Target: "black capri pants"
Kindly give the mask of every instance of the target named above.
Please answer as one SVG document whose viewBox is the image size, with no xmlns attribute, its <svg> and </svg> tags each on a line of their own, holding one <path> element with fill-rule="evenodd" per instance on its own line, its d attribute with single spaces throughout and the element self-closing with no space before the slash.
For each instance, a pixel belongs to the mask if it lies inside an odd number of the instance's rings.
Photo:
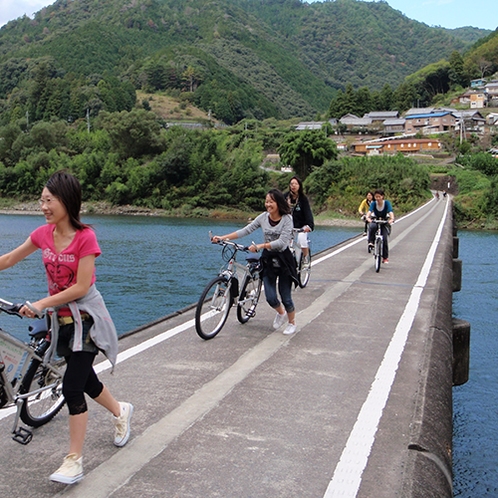
<svg viewBox="0 0 498 498">
<path fill-rule="evenodd" d="M 74 323 L 59 327 L 59 339 L 57 347 L 59 354 L 62 353 L 66 361 L 67 365 L 63 380 L 62 392 L 67 403 L 70 415 L 75 415 L 87 412 L 87 406 L 84 394 L 86 393 L 93 399 L 97 398 L 102 392 L 104 386 L 98 378 L 93 368 L 93 361 L 98 353 L 98 349 L 88 335 L 88 331 L 93 324 L 93 320 L 85 320 L 83 323 L 83 351 L 73 352 L 71 350 L 74 337 Z"/>
</svg>

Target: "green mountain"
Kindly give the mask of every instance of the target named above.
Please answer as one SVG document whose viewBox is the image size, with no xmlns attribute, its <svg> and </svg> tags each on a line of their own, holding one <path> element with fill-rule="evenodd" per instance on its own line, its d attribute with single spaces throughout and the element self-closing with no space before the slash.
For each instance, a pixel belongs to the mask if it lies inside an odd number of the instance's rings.
<svg viewBox="0 0 498 498">
<path fill-rule="evenodd" d="M 350 83 L 355 87 L 381 88 L 386 84 L 397 86 L 410 74 L 429 64 L 448 56 L 455 50 L 463 51 L 470 43 L 442 28 L 435 28 L 410 20 L 384 2 L 366 2 L 354 0 L 340 0 L 309 4 L 294 0 L 59 0 L 38 12 L 32 20 L 26 17 L 9 23 L 0 30 L 0 125 L 21 118 L 26 112 L 35 119 L 84 117 L 86 112 L 96 115 L 100 109 L 119 110 L 130 108 L 132 89 L 175 92 L 230 124 L 245 117 L 264 118 L 313 117 L 316 113 L 325 111 L 338 90 Z"/>
</svg>

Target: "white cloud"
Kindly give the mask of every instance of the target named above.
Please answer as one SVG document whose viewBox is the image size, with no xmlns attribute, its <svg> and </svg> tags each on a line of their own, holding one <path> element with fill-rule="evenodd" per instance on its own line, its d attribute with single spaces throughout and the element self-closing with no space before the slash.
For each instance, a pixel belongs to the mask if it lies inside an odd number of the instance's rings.
<svg viewBox="0 0 498 498">
<path fill-rule="evenodd" d="M 25 15 L 31 17 L 37 12 L 46 6 L 53 4 L 55 0 L 1 0 L 0 19 L 0 26 L 4 26 L 8 21 L 16 19 Z"/>
</svg>

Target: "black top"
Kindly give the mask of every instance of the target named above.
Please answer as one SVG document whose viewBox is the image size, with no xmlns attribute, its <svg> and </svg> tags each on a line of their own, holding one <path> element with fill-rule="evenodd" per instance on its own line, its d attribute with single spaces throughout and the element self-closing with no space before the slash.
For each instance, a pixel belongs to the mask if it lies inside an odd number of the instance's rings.
<svg viewBox="0 0 498 498">
<path fill-rule="evenodd" d="M 307 225 L 313 230 L 314 228 L 314 221 L 313 216 L 309 202 L 306 196 L 298 197 L 296 204 L 292 203 L 291 204 L 292 213 L 294 228 L 301 228 Z M 290 195 L 290 191 L 285 194 L 285 198 L 288 199 Z"/>
</svg>

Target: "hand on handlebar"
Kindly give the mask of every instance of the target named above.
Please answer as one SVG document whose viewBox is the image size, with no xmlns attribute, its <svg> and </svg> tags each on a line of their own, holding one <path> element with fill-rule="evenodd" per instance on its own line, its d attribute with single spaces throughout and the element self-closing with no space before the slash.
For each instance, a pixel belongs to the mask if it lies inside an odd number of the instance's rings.
<svg viewBox="0 0 498 498">
<path fill-rule="evenodd" d="M 19 311 L 20 314 L 29 318 L 42 318 L 44 315 L 43 311 L 41 311 L 34 306 L 28 301 L 26 301 L 22 306 Z"/>
</svg>

